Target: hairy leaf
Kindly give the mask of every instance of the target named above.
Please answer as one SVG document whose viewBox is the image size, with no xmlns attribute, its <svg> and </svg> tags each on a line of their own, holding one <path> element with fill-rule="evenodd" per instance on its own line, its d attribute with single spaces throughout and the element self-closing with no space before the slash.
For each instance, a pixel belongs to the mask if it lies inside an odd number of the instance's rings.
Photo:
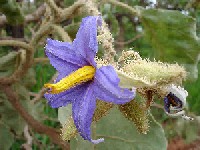
<svg viewBox="0 0 200 150">
<path fill-rule="evenodd" d="M 197 38 L 196 31 L 196 23 L 195 19 L 189 16 L 183 15 L 181 12 L 177 11 L 170 10 L 154 9 L 147 9 L 142 11 L 141 16 L 143 27 L 144 25 L 145 36 L 148 40 L 154 49 L 155 51 L 155 58 L 159 59 L 159 60 L 171 62 L 176 62 L 184 64 L 188 64 L 185 66 L 189 69 L 188 70 L 192 72 L 193 77 L 196 77 L 196 65 L 198 62 L 200 44 L 200 40 L 198 36 Z"/>
<path fill-rule="evenodd" d="M 129 121 L 115 108 L 110 111 L 110 114 L 101 119 L 96 125 L 97 126 L 93 126 L 93 139 L 95 139 L 103 137 L 105 138 L 105 142 L 95 145 L 94 145 L 89 142 L 84 140 L 78 136 L 78 137 L 74 139 L 70 142 L 72 150 L 79 149 L 86 150 L 88 149 L 93 150 L 93 149 L 97 150 L 101 150 L 110 149 L 108 150 L 117 149 L 133 149 L 142 150 L 146 149 L 151 150 L 165 150 L 167 147 L 167 142 L 162 127 L 156 122 L 152 116 L 150 117 L 151 119 L 150 126 L 150 130 L 147 135 L 139 134 L 137 130 L 133 124 Z M 95 132 L 96 129 L 96 134 Z"/>
</svg>

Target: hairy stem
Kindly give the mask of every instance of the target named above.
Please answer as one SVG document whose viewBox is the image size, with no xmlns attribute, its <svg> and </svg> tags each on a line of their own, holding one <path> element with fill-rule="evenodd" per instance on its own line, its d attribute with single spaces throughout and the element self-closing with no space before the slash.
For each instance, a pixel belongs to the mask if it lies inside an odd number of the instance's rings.
<svg viewBox="0 0 200 150">
<path fill-rule="evenodd" d="M 57 17 L 61 12 L 61 9 L 58 7 L 54 1 L 55 0 L 45 0 L 45 1 L 54 13 Z"/>
<path fill-rule="evenodd" d="M 139 16 L 140 13 L 139 10 L 135 9 L 136 8 L 131 7 L 128 5 L 122 2 L 114 0 L 102 0 L 101 3 L 101 4 L 108 3 L 112 4 L 116 6 L 118 6 L 124 9 L 125 10 L 129 11 L 130 13 L 135 15 Z"/>
<path fill-rule="evenodd" d="M 34 50 L 33 50 L 32 46 L 29 45 L 24 42 L 13 40 L 1 40 L 0 42 L 0 46 L 14 46 L 22 48 L 26 50 L 26 53 L 24 53 L 26 56 L 24 60 L 21 60 L 21 64 L 20 67 L 18 67 L 16 71 L 9 77 L 4 77 L 0 78 L 0 84 L 11 84 L 15 82 L 20 78 L 26 73 L 33 62 L 33 54 Z"/>
</svg>

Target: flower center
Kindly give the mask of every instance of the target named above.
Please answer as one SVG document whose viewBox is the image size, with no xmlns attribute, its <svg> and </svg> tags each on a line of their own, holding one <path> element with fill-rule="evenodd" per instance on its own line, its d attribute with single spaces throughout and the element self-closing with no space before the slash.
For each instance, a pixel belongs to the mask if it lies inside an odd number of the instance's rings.
<svg viewBox="0 0 200 150">
<path fill-rule="evenodd" d="M 86 82 L 93 79 L 95 72 L 95 68 L 92 66 L 85 66 L 81 68 L 80 68 L 74 72 L 73 72 L 67 76 L 62 79 L 58 82 L 54 84 L 49 84 L 51 83 L 44 84 L 45 89 L 46 88 L 50 88 L 49 93 L 56 94 L 60 93 L 69 89 L 81 83 Z"/>
</svg>

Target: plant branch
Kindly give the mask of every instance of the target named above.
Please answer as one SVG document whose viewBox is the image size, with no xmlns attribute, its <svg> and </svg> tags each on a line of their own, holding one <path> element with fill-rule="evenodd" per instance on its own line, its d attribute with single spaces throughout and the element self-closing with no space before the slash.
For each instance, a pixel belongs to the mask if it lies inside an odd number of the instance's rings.
<svg viewBox="0 0 200 150">
<path fill-rule="evenodd" d="M 153 103 L 152 102 L 151 106 L 154 107 L 161 109 L 164 109 L 162 105 L 161 104 Z"/>
<path fill-rule="evenodd" d="M 99 34 L 98 37 L 98 41 L 102 43 L 102 46 L 104 50 L 104 58 L 107 62 L 112 63 L 114 62 L 114 57 L 116 54 L 116 50 L 115 52 L 114 46 L 113 44 L 114 40 L 106 22 L 102 19 L 102 25 L 98 30 Z M 92 0 L 87 0 L 87 2 L 85 8 L 90 16 L 91 15 L 97 16 L 101 14 L 98 9 L 98 7 L 94 1 Z"/>
<path fill-rule="evenodd" d="M 28 23 L 36 21 L 40 19 L 42 19 L 40 18 L 44 15 L 46 7 L 45 4 L 42 4 L 36 11 L 31 14 L 26 15 L 25 19 L 25 23 Z"/>
<path fill-rule="evenodd" d="M 65 149 L 69 149 L 69 144 L 65 142 L 60 139 L 60 133 L 56 130 L 53 128 L 49 127 L 45 125 L 44 125 L 33 118 L 24 108 L 21 104 L 20 104 L 18 95 L 17 94 L 12 88 L 11 86 L 0 86 L 0 88 L 6 95 L 8 99 L 8 100 L 16 110 L 28 124 L 31 128 L 32 128 L 37 132 L 41 134 L 45 134 L 50 137 L 50 138 L 54 143 L 62 146 L 64 150 Z"/>
<path fill-rule="evenodd" d="M 49 6 L 56 16 L 60 16 L 58 15 L 61 14 L 62 9 L 58 7 L 54 1 L 55 0 L 45 0 L 45 1 L 47 4 Z"/>
<path fill-rule="evenodd" d="M 0 41 L 3 40 L 14 40 L 28 43 L 28 40 L 24 38 L 16 38 L 8 36 L 6 37 L 0 37 Z"/>
<path fill-rule="evenodd" d="M 36 44 L 37 46 L 37 42 L 38 44 L 40 40 L 46 35 L 50 34 L 52 32 L 52 28 L 50 24 L 50 22 L 40 27 L 40 29 L 36 32 L 34 36 L 30 42 L 30 46 L 31 45 L 35 47 Z"/>
<path fill-rule="evenodd" d="M 85 5 L 86 1 L 85 3 L 85 0 L 78 0 L 78 1 L 73 4 L 73 5 L 66 8 L 62 10 L 62 14 L 60 16 L 61 20 L 58 20 L 59 22 L 65 20 L 69 18 L 72 18 L 81 7 Z"/>
<path fill-rule="evenodd" d="M 115 44 L 118 45 L 125 44 L 123 45 L 129 44 L 138 39 L 142 37 L 144 35 L 141 34 L 139 34 L 137 35 L 131 39 L 128 40 L 123 42 L 119 41 L 115 41 Z"/>
<path fill-rule="evenodd" d="M 34 58 L 34 64 L 41 63 L 49 63 L 50 62 L 48 58 Z"/>
<path fill-rule="evenodd" d="M 135 9 L 136 8 L 131 7 L 124 3 L 119 1 L 113 0 L 101 0 L 100 3 L 101 5 L 105 3 L 109 3 L 114 5 L 117 6 L 118 6 L 124 9 L 129 11 L 131 14 L 139 16 L 140 13 L 139 10 Z"/>
<path fill-rule="evenodd" d="M 11 83 L 15 82 L 26 73 L 29 68 L 33 62 L 33 55 L 34 51 L 32 47 L 28 44 L 27 44 L 24 42 L 13 40 L 1 40 L 0 42 L 0 46 L 14 46 L 22 48 L 26 50 L 26 52 L 21 54 L 21 55 L 23 59 L 19 59 L 21 60 L 20 65 L 10 77 L 4 77 L 0 78 L 0 84 L 13 84 Z M 24 55 L 26 56 L 24 59 Z"/>
<path fill-rule="evenodd" d="M 55 17 L 54 20 L 55 23 L 59 23 L 69 18 L 72 18 L 74 15 L 75 14 L 79 11 L 77 10 L 84 5 L 85 5 L 85 0 L 79 0 L 73 4 L 74 5 L 68 7 L 68 8 L 63 9 L 59 8 L 53 0 L 45 0 L 47 4 L 51 9 L 51 10 L 55 16 L 53 17 Z"/>
<path fill-rule="evenodd" d="M 32 143 L 33 139 L 29 132 L 28 127 L 28 126 L 27 124 L 24 128 L 24 135 L 26 139 L 26 143 L 25 143 L 21 146 L 26 150 L 32 150 Z"/>
<path fill-rule="evenodd" d="M 68 41 L 66 42 L 71 42 L 71 39 L 64 29 L 65 28 L 63 28 L 60 26 L 53 24 L 52 27 L 53 28 L 55 33 L 59 35 L 61 37 L 62 41 L 66 41 L 64 42 Z"/>
<path fill-rule="evenodd" d="M 42 4 L 36 11 L 32 13 L 25 16 L 25 21 L 24 19 L 26 25 L 27 22 L 28 23 L 33 22 L 39 20 L 44 13 L 46 8 L 45 4 Z M 7 23 L 7 19 L 5 15 L 1 15 L 3 16 L 0 16 L 0 27 L 3 26 Z"/>
<path fill-rule="evenodd" d="M 14 40 L 1 40 L 0 42 L 0 46 L 14 46 L 22 48 L 28 50 L 26 51 L 31 51 L 32 50 L 32 46 L 31 48 L 30 45 L 25 43 L 25 42 Z"/>
<path fill-rule="evenodd" d="M 37 97 L 36 95 L 34 99 L 32 99 L 32 101 L 34 104 L 38 102 L 41 98 L 42 96 L 43 98 L 43 96 L 47 91 L 47 89 L 43 87 L 39 92 L 37 95 Z M 51 79 L 49 82 L 50 83 L 54 81 L 58 75 L 58 73 L 55 73 L 55 74 Z"/>
</svg>

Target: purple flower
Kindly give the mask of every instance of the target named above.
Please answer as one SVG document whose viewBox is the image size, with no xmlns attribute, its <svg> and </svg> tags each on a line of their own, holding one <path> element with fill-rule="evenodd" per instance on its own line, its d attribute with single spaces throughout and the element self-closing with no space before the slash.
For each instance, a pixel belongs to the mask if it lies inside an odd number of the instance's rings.
<svg viewBox="0 0 200 150">
<path fill-rule="evenodd" d="M 127 89 L 123 89 L 118 86 L 120 80 L 119 79 L 113 67 L 111 66 L 104 66 L 98 69 L 94 59 L 96 54 L 98 50 L 97 35 L 97 26 L 101 26 L 101 17 L 97 16 L 90 16 L 83 19 L 80 27 L 75 39 L 72 43 L 64 42 L 60 42 L 55 40 L 47 39 L 47 43 L 45 52 L 50 60 L 50 62 L 58 72 L 59 74 L 54 84 L 45 84 L 45 87 L 49 88 L 49 92 L 45 94 L 45 98 L 47 99 L 49 104 L 54 108 L 65 106 L 70 103 L 72 103 L 72 114 L 76 127 L 80 134 L 84 139 L 92 142 L 96 144 L 103 141 L 103 139 L 93 140 L 91 138 L 91 133 L 90 128 L 92 121 L 93 116 L 96 106 L 96 99 L 102 100 L 107 102 L 111 102 L 117 104 L 123 104 L 128 102 L 134 98 L 135 93 Z"/>
</svg>

